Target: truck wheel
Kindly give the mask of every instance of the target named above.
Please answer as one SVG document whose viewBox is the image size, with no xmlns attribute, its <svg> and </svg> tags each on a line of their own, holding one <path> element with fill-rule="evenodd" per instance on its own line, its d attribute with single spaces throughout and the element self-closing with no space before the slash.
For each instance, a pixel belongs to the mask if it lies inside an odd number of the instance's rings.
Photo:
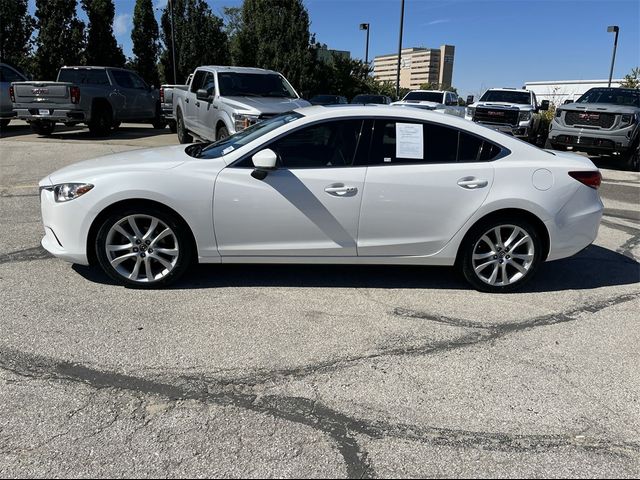
<svg viewBox="0 0 640 480">
<path fill-rule="evenodd" d="M 35 122 L 31 122 L 30 126 L 33 132 L 39 135 L 43 136 L 47 136 L 51 135 L 55 128 L 55 123 L 48 121 L 37 121 Z"/>
<path fill-rule="evenodd" d="M 100 107 L 93 112 L 92 118 L 88 125 L 90 131 L 92 135 L 97 136 L 107 136 L 111 131 L 113 123 L 112 114 L 111 109 L 104 107 Z"/>
<path fill-rule="evenodd" d="M 5 128 L 9 125 L 10 121 L 10 119 L 3 119 L 1 120 L 0 121 L 0 128 Z"/>
<path fill-rule="evenodd" d="M 180 143 L 183 144 L 189 143 L 193 143 L 193 138 L 186 129 L 184 123 L 182 112 L 178 109 L 177 116 L 177 135 Z"/>
<path fill-rule="evenodd" d="M 177 128 L 176 121 L 169 121 L 168 123 L 171 133 L 175 133 L 177 132 Z"/>
<path fill-rule="evenodd" d="M 121 124 L 121 121 L 117 121 L 112 124 L 112 130 L 114 131 L 118 130 Z"/>
<path fill-rule="evenodd" d="M 228 129 L 224 126 L 222 127 L 221 127 L 217 130 L 216 141 L 217 141 L 221 140 L 230 136 L 229 133 Z"/>
<path fill-rule="evenodd" d="M 637 142 L 635 148 L 632 147 L 626 155 L 625 160 L 626 166 L 631 170 L 635 172 L 640 170 L 640 142 Z"/>
</svg>

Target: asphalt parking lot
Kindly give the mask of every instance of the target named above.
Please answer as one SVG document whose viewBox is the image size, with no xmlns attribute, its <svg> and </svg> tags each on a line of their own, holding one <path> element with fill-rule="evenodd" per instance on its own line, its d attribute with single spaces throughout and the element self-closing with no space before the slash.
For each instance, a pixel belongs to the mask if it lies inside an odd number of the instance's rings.
<svg viewBox="0 0 640 480">
<path fill-rule="evenodd" d="M 176 135 L 147 126 L 124 125 L 109 139 L 92 139 L 87 130 L 61 128 L 50 138 L 39 138 L 17 121 L 1 133 L 0 154 L 0 477 L 13 477 L 589 477 L 640 477 L 640 263 L 640 174 L 622 171 L 605 160 L 599 162 L 605 180 L 601 190 L 606 209 L 597 242 L 573 258 L 545 264 L 521 294 L 486 295 L 473 291 L 448 268 L 320 266 L 199 266 L 171 290 L 141 291 L 114 286 L 98 269 L 71 265 L 49 256 L 42 248 L 37 180 L 61 166 L 107 153 L 177 143 Z"/>
</svg>

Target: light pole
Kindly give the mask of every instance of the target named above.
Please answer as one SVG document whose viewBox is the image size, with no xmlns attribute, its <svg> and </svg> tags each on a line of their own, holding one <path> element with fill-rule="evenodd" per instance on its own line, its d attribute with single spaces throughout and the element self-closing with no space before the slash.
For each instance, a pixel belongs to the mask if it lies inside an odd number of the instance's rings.
<svg viewBox="0 0 640 480">
<path fill-rule="evenodd" d="M 618 26 L 608 26 L 607 31 L 608 32 L 615 32 L 614 46 L 611 66 L 609 78 L 608 87 L 611 87 L 611 84 L 614 66 L 616 52 L 617 44 L 618 40 L 619 28 Z"/>
<path fill-rule="evenodd" d="M 173 9 L 171 0 L 169 0 L 170 13 L 171 35 L 172 50 L 173 70 L 173 76 L 174 84 L 177 84 L 176 75 L 176 66 L 175 49 L 174 26 Z"/>
<path fill-rule="evenodd" d="M 404 8 L 404 0 L 401 0 L 401 14 L 400 21 L 399 42 L 398 53 L 397 70 L 397 74 L 396 96 L 399 100 L 400 94 L 400 76 L 401 58 L 402 42 L 403 30 Z"/>
<path fill-rule="evenodd" d="M 365 63 L 368 67 L 368 58 L 369 42 L 370 24 L 368 23 L 361 23 L 359 27 L 361 31 L 362 30 L 366 30 L 366 42 L 365 59 Z"/>
</svg>

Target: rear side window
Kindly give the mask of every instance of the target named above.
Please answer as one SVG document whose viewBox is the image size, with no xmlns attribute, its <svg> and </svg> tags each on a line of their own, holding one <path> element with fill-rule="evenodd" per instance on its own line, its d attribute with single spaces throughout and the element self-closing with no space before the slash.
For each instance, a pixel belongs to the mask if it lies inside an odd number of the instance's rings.
<svg viewBox="0 0 640 480">
<path fill-rule="evenodd" d="M 0 67 L 0 82 L 20 82 L 24 80 L 19 74 L 12 69 L 4 66 Z"/>
<path fill-rule="evenodd" d="M 374 126 L 370 152 L 365 164 L 372 165 L 415 164 L 448 163 L 489 161 L 497 157 L 501 151 L 500 147 L 482 138 L 460 130 L 442 125 L 427 123 L 419 123 L 408 120 L 404 121 L 396 120 L 376 120 Z"/>
<path fill-rule="evenodd" d="M 85 69 L 63 69 L 59 71 L 58 81 L 63 82 L 68 82 L 78 84 L 101 85 L 109 85 L 110 83 L 107 75 L 106 70 Z"/>
</svg>

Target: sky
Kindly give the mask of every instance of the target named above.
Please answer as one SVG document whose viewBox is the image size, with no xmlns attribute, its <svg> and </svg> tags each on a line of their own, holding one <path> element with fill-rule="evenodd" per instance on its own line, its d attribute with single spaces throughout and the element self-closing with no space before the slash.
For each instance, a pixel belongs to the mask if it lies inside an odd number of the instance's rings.
<svg viewBox="0 0 640 480">
<path fill-rule="evenodd" d="M 520 87 L 529 81 L 599 79 L 608 79 L 615 34 L 607 32 L 607 25 L 619 25 L 620 31 L 613 78 L 621 78 L 640 64 L 640 0 L 405 0 L 403 48 L 422 47 L 437 48 L 443 44 L 455 45 L 453 84 L 462 96 L 472 94 L 477 96 L 489 87 Z M 359 30 L 359 23 L 370 23 L 369 59 L 398 51 L 401 0 L 304 0 L 311 20 L 311 33 L 316 33 L 316 39 L 334 49 L 351 51 L 352 57 L 364 59 L 366 32 Z M 131 40 L 132 16 L 135 0 L 115 0 L 116 13 L 114 32 L 126 55 L 131 56 Z M 224 6 L 240 6 L 242 0 L 207 0 L 214 13 L 221 15 Z M 168 0 L 154 0 L 158 19 Z M 30 12 L 34 13 L 34 0 L 30 0 Z M 86 21 L 86 15 L 79 9 L 79 17 Z"/>
</svg>

